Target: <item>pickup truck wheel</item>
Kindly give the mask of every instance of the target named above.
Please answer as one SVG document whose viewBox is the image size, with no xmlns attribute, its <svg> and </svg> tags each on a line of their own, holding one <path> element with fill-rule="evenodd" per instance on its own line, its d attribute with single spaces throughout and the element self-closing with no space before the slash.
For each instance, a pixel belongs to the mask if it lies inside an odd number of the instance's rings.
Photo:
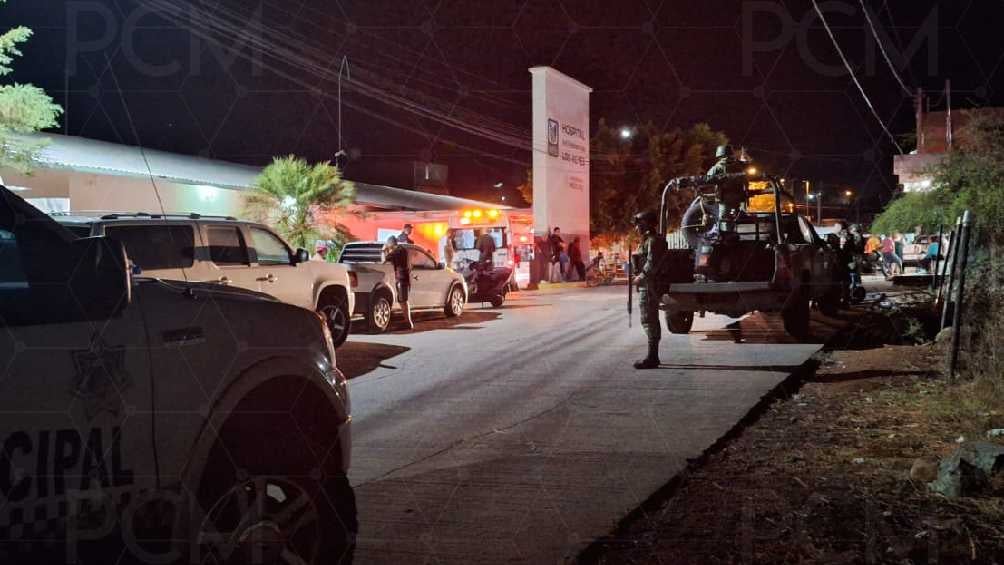
<svg viewBox="0 0 1004 565">
<path fill-rule="evenodd" d="M 447 318 L 459 317 L 463 312 L 465 301 L 463 292 L 461 288 L 454 286 L 451 290 L 444 308 L 444 312 Z"/>
<path fill-rule="evenodd" d="M 671 333 L 678 334 L 688 334 L 691 330 L 695 313 L 684 311 L 667 311 L 665 315 L 668 327 Z"/>
<path fill-rule="evenodd" d="M 804 339 L 809 336 L 810 308 L 810 301 L 804 290 L 801 288 L 792 292 L 782 312 L 782 316 L 786 332 L 798 339 Z"/>
<path fill-rule="evenodd" d="M 339 347 L 345 342 L 350 332 L 351 324 L 351 318 L 348 310 L 346 301 L 338 297 L 331 298 L 323 297 L 321 306 L 318 309 L 318 313 L 323 316 L 331 333 L 334 346 Z"/>
<path fill-rule="evenodd" d="M 496 294 L 490 298 L 490 302 L 493 308 L 500 308 L 504 303 L 505 298 L 503 294 Z"/>
<path fill-rule="evenodd" d="M 367 321 L 371 332 L 376 333 L 384 333 L 388 328 L 390 324 L 392 311 L 393 307 L 391 302 L 391 298 L 386 292 L 382 292 L 375 295 L 371 303 L 367 313 Z"/>
<path fill-rule="evenodd" d="M 324 440 L 306 440 L 302 423 L 288 417 L 297 401 L 282 398 L 281 386 L 291 390 L 286 379 L 277 379 L 268 394 L 276 400 L 263 404 L 260 397 L 244 409 L 239 407 L 218 430 L 219 436 L 209 453 L 203 478 L 198 487 L 199 514 L 194 542 L 199 551 L 200 563 L 305 563 L 310 564 L 351 563 L 358 526 L 355 495 L 344 473 L 319 470 L 315 442 L 325 446 Z M 285 409 L 274 414 L 262 415 L 262 406 L 274 404 Z"/>
<path fill-rule="evenodd" d="M 821 312 L 825 315 L 830 317 L 834 317 L 838 315 L 841 307 L 842 295 L 840 286 L 835 282 L 820 299 L 818 305 Z"/>
</svg>

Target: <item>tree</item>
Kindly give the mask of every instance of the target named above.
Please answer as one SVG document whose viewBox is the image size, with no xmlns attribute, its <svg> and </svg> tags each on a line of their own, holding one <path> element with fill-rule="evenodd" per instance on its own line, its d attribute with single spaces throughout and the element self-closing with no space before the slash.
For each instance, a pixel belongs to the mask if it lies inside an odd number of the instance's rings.
<svg viewBox="0 0 1004 565">
<path fill-rule="evenodd" d="M 930 171 L 934 178 L 930 192 L 904 194 L 893 200 L 871 225 L 874 232 L 909 231 L 919 225 L 929 232 L 937 231 L 940 226 L 951 227 L 965 209 L 971 210 L 980 237 L 987 243 L 1004 244 L 1004 171 L 1004 113 L 985 110 L 966 113 L 966 125 L 959 133 L 956 149 Z"/>
<path fill-rule="evenodd" d="M 517 188 L 522 198 L 528 205 L 532 205 L 533 201 L 533 168 L 527 169 L 526 181 L 518 186 Z"/>
<path fill-rule="evenodd" d="M 344 226 L 337 224 L 322 224 L 316 220 L 316 214 L 323 213 L 328 217 L 334 217 L 333 213 L 343 209 L 354 202 L 355 189 L 352 183 L 342 178 L 340 170 L 328 161 L 312 165 L 303 159 L 291 155 L 277 158 L 258 175 L 252 192 L 245 199 L 245 213 L 253 219 L 272 225 L 289 241 L 295 246 L 305 248 L 316 239 L 332 239 L 341 244 L 351 239 L 351 235 Z"/>
<path fill-rule="evenodd" d="M 715 148 L 728 142 L 725 134 L 711 129 L 707 124 L 698 124 L 688 129 L 663 130 L 651 123 L 639 127 L 628 140 L 623 137 L 619 129 L 609 127 L 602 118 L 592 140 L 591 175 L 591 230 L 595 236 L 615 240 L 630 234 L 632 216 L 640 210 L 659 210 L 663 186 L 669 179 L 680 176 L 702 174 L 713 159 Z M 677 223 L 692 199 L 689 194 L 674 193 L 669 202 L 671 226 Z"/>
<path fill-rule="evenodd" d="M 41 89 L 28 84 L 0 84 L 0 167 L 9 167 L 24 173 L 28 173 L 35 161 L 38 153 L 45 145 L 45 141 L 30 141 L 21 137 L 58 125 L 57 119 L 63 110 Z M 12 64 L 16 58 L 22 54 L 18 47 L 32 36 L 32 31 L 28 27 L 20 26 L 0 34 L 0 78 L 9 75 L 13 72 Z M 4 4 L 6 0 L 0 0 L 0 5 Z"/>
</svg>

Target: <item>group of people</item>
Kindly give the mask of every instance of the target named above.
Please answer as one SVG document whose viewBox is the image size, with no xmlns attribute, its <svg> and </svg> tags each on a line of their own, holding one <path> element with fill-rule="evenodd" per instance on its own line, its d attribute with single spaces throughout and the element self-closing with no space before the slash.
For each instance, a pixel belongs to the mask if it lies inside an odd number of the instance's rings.
<svg viewBox="0 0 1004 565">
<path fill-rule="evenodd" d="M 586 267 L 583 261 L 582 249 L 579 236 L 574 236 L 567 246 L 563 238 L 559 227 L 555 227 L 545 240 L 540 243 L 541 247 L 547 247 L 540 249 L 542 256 L 548 258 L 547 280 L 553 283 L 558 282 L 571 281 L 573 274 L 578 278 L 573 280 L 586 281 Z"/>
<path fill-rule="evenodd" d="M 878 255 L 884 271 L 887 277 L 891 277 L 903 273 L 904 269 L 903 259 L 905 243 L 904 236 L 900 233 L 896 232 L 890 235 L 882 234 L 877 235 L 873 234 L 866 243 L 864 251 L 866 255 Z"/>
</svg>

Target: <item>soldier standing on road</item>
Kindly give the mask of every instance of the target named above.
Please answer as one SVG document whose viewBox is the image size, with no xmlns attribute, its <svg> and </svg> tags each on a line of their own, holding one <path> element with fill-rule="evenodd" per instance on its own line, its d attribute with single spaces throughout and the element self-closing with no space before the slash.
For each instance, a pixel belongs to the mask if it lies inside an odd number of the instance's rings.
<svg viewBox="0 0 1004 565">
<path fill-rule="evenodd" d="M 667 244 L 656 228 L 656 214 L 650 211 L 635 214 L 634 224 L 642 238 L 638 253 L 632 258 L 637 273 L 633 282 L 638 287 L 641 322 L 648 339 L 648 353 L 646 358 L 634 363 L 635 369 L 652 369 L 660 366 L 659 345 L 661 338 L 661 323 L 659 317 L 659 304 L 661 297 L 661 284 L 658 278 L 658 271 L 667 252 Z"/>
</svg>

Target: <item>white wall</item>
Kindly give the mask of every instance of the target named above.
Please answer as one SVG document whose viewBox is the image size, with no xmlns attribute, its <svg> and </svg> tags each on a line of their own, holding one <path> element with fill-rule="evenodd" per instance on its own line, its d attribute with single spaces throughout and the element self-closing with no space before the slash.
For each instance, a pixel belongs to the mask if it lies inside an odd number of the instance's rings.
<svg viewBox="0 0 1004 565">
<path fill-rule="evenodd" d="M 163 211 L 170 213 L 192 213 L 241 216 L 243 208 L 243 191 L 209 186 L 180 184 L 163 180 L 155 180 L 156 188 L 149 178 L 90 173 L 59 169 L 38 169 L 30 175 L 24 175 L 9 171 L 0 171 L 6 185 L 26 187 L 30 190 L 17 192 L 24 198 L 70 198 L 70 211 L 137 212 L 159 213 Z M 160 201 L 156 198 L 159 191 Z"/>
<path fill-rule="evenodd" d="M 589 166 L 589 95 L 592 89 L 550 67 L 535 67 L 530 70 L 532 76 L 533 154 L 533 210 L 535 235 L 545 234 L 554 227 L 560 227 L 563 239 L 568 243 L 575 235 L 580 237 L 584 263 L 589 263 Z"/>
</svg>

